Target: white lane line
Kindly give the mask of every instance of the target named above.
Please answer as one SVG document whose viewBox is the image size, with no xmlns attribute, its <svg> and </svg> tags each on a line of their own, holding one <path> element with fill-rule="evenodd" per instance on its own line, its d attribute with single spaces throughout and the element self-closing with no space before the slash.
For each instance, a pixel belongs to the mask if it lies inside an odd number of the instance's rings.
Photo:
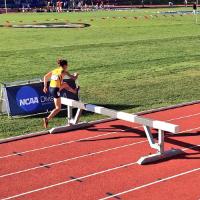
<svg viewBox="0 0 200 200">
<path fill-rule="evenodd" d="M 28 153 L 42 150 L 51 148 L 60 146 L 68 144 L 70 144 L 78 142 L 85 140 L 87 140 L 97 138 L 102 136 L 106 136 L 112 134 L 119 133 L 120 131 L 118 132 L 113 132 L 102 134 L 100 134 L 98 135 L 85 138 L 78 139 L 76 140 L 72 140 L 67 142 L 63 142 L 58 144 L 51 145 L 39 148 L 29 150 L 21 152 L 19 152 L 17 153 L 24 154 Z M 14 156 L 18 156 L 15 154 L 8 154 L 10 155 L 1 156 L 0 159 L 6 158 Z M 138 128 L 140 127 L 136 127 L 134 128 Z"/>
<path fill-rule="evenodd" d="M 84 176 L 79 177 L 75 180 L 73 180 L 75 179 L 69 180 L 55 184 L 44 187 L 37 189 L 26 192 L 12 196 L 1 199 L 2 200 L 6 200 L 13 199 L 23 196 L 37 192 L 52 188 L 58 186 L 59 186 L 73 182 L 75 182 L 77 179 L 80 180 L 84 179 L 98 175 L 103 174 L 107 172 L 113 171 L 119 169 L 130 166 L 137 164 L 137 162 L 134 162 L 130 163 L 119 166 L 105 170 L 94 173 Z"/>
<path fill-rule="evenodd" d="M 192 131 L 200 129 L 200 127 L 196 127 L 196 128 L 189 129 L 179 132 L 179 134 L 182 133 L 186 133 Z M 174 135 L 178 135 L 178 134 L 174 134 Z"/>
<path fill-rule="evenodd" d="M 113 198 L 117 196 L 118 196 L 129 193 L 134 191 L 139 190 L 143 188 L 148 187 L 152 185 L 157 184 L 161 182 L 162 182 L 172 179 L 182 176 L 195 172 L 199 171 L 200 169 L 200 168 L 197 168 L 187 171 L 171 176 L 164 178 L 161 180 L 156 181 L 152 182 L 136 187 L 133 188 L 122 192 L 117 193 L 113 195 L 110 195 L 110 196 L 99 199 L 100 200 L 105 200 Z"/>
<path fill-rule="evenodd" d="M 82 158 L 88 157 L 99 154 L 115 150 L 124 148 L 132 146 L 143 143 L 147 142 L 147 140 L 142 140 L 144 141 L 140 141 L 133 143 L 128 144 L 120 146 L 119 146 L 112 148 L 107 149 L 95 152 L 74 157 L 63 160 L 62 160 L 55 162 L 47 164 L 46 164 L 43 166 L 39 166 L 23 170 L 15 172 L 14 172 L 7 174 L 1 175 L 0 178 L 2 178 L 18 174 L 23 173 L 34 170 L 41 168 L 43 168 L 45 166 L 50 166 L 60 164 L 66 162 L 73 161 L 71 160 L 76 160 Z"/>
<path fill-rule="evenodd" d="M 200 143 L 199 145 L 194 145 L 186 148 L 180 149 L 183 151 L 188 151 L 186 150 L 197 148 L 195 147 L 200 147 Z M 100 199 L 98 200 L 104 200 L 114 197 L 115 197 L 123 194 L 120 193 L 116 193 L 118 194 L 111 195 L 111 196 Z M 159 182 L 165 181 L 165 179 L 161 179 L 163 180 L 159 180 Z M 133 188 L 133 190 L 131 188 L 131 191 L 137 190 L 138 189 Z M 148 185 L 144 187 L 150 186 L 149 185 L 149 184 L 144 184 L 146 185 Z M 139 186 L 139 190 L 140 188 L 142 186 Z M 156 183 L 158 182 L 157 180 Z M 198 169 L 200 169 L 199 167 Z M 137 186 L 136 188 L 138 188 Z M 129 191 L 128 189 L 127 191 Z"/>
<path fill-rule="evenodd" d="M 47 164 L 44 165 L 46 166 L 50 166 L 63 163 L 82 158 L 87 157 L 94 155 L 100 154 L 106 152 L 119 149 L 131 146 L 138 144 L 147 142 L 149 140 L 142 140 L 144 141 L 139 141 L 137 142 L 124 145 L 120 146 L 107 149 L 100 151 L 95 152 L 83 155 L 70 158 Z M 38 167 L 28 168 L 30 169 L 21 170 L 19 171 L 6 174 L 0 175 L 0 178 L 4 178 L 5 177 L 14 175 L 18 174 L 23 173 L 34 170 L 45 167 L 43 166 L 36 166 Z M 200 129 L 200 127 L 195 127 L 197 128 L 185 130 L 179 133 L 182 133 L 195 130 Z M 181 149 L 184 150 L 189 149 L 187 148 L 183 148 L 185 149 Z M 195 145 L 194 145 L 195 147 L 197 146 Z"/>
<path fill-rule="evenodd" d="M 73 143 L 78 142 L 85 140 L 96 138 L 103 136 L 114 134 L 121 132 L 123 132 L 136 128 L 140 128 L 143 126 L 135 126 L 137 127 L 133 127 L 129 129 L 113 132 L 102 134 L 98 135 L 85 138 L 77 139 L 79 140 L 74 140 L 70 141 L 57 144 L 47 146 L 39 148 L 29 150 L 21 152 L 19 152 L 17 153 L 24 154 L 28 153 L 42 150 L 51 148 L 64 145 Z M 173 121 L 177 120 L 191 117 L 195 116 L 200 115 L 200 113 L 195 113 L 197 114 L 182 116 L 183 117 L 173 118 L 165 121 Z M 17 154 L 7 154 L 9 155 L 1 156 L 0 155 L 0 159 L 6 158 L 8 157 L 17 156 Z"/>
<path fill-rule="evenodd" d="M 101 171 L 87 175 L 79 177 L 76 178 L 76 180 L 72 179 L 73 180 L 69 180 L 62 182 L 58 183 L 47 186 L 33 190 L 22 193 L 12 196 L 1 199 L 2 200 L 6 200 L 13 199 L 23 196 L 37 192 L 41 191 L 55 187 L 66 184 L 73 182 L 75 182 L 77 179 L 80 180 L 95 176 L 97 175 L 106 173 L 112 171 L 120 169 L 126 167 L 131 166 L 137 164 L 137 162 L 134 162 L 130 163 L 119 166 L 112 168 L 110 168 L 106 170 Z M 195 146 L 191 146 L 191 147 L 186 149 L 186 150 L 188 149 L 195 148 Z M 161 181 L 165 180 L 163 179 L 161 180 L 159 181 Z M 115 196 L 118 194 L 113 195 Z M 197 146 L 199 146 L 198 144 Z M 200 169 L 199 167 L 198 169 Z M 177 176 L 176 174 L 175 176 Z M 109 197 L 111 197 L 110 195 Z"/>
<path fill-rule="evenodd" d="M 184 116 L 179 117 L 175 119 L 175 120 L 185 119 L 188 118 L 200 115 L 200 113 L 197 113 L 195 114 Z M 168 120 L 168 122 L 171 121 L 173 121 L 174 119 L 170 119 L 172 120 Z"/>
</svg>

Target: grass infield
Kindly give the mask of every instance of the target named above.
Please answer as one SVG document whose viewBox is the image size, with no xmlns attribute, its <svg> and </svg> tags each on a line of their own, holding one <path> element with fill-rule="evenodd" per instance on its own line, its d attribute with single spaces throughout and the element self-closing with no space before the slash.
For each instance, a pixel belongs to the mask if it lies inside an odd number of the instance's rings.
<svg viewBox="0 0 200 200">
<path fill-rule="evenodd" d="M 81 97 L 83 101 L 95 104 L 103 105 L 109 108 L 133 112 L 195 100 L 199 99 L 200 59 L 199 47 L 200 37 L 200 16 L 199 19 L 199 24 L 195 24 L 195 17 L 191 15 L 161 15 L 156 12 L 170 9 L 138 9 L 130 11 L 103 11 L 83 13 L 33 13 L 0 15 L 0 25 L 9 23 L 16 24 L 44 23 L 53 21 L 77 23 L 84 23 L 92 25 L 86 28 L 68 29 L 17 29 L 6 27 L 0 27 L 0 82 L 10 82 L 18 80 L 26 80 L 41 77 L 56 66 L 56 59 L 60 57 L 68 59 L 70 72 L 80 72 L 79 82 L 81 89 Z M 0 138 L 3 138 L 42 130 L 41 123 L 41 116 L 16 119 L 10 119 L 6 116 L 0 116 Z M 60 115 L 50 123 L 50 127 L 63 124 L 66 119 Z M 91 120 L 98 119 L 103 116 L 91 115 L 85 115 L 84 119 Z M 179 10 L 189 10 L 192 8 L 179 8 Z"/>
</svg>

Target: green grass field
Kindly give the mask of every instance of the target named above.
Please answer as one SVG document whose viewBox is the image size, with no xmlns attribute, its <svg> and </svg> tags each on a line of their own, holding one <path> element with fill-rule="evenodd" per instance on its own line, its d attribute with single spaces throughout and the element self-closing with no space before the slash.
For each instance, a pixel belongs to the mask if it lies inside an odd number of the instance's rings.
<svg viewBox="0 0 200 200">
<path fill-rule="evenodd" d="M 44 22 L 48 19 L 52 19 L 67 20 L 71 22 L 78 22 L 81 18 L 82 22 L 91 24 L 90 27 L 82 29 L 26 29 L 0 28 L 0 82 L 10 82 L 18 80 L 26 80 L 41 77 L 56 66 L 56 60 L 58 57 L 67 58 L 70 64 L 70 72 L 80 72 L 79 82 L 81 89 L 81 99 L 87 102 L 104 105 L 119 110 L 125 110 L 129 112 L 135 112 L 199 99 L 200 59 L 199 43 L 200 41 L 200 24 L 195 24 L 195 18 L 191 15 L 182 16 L 178 15 L 174 17 L 170 15 L 166 17 L 157 14 L 159 17 L 154 16 L 158 10 L 146 9 L 148 10 L 122 11 L 108 11 L 81 13 L 64 13 L 60 14 L 52 13 L 14 14 L 0 15 L 0 24 L 4 24 L 6 20 L 27 23 L 32 23 L 32 21 Z M 11 119 L 4 115 L 0 117 L 0 138 L 10 137 L 11 136 L 42 130 L 41 123 L 41 117 L 32 117 L 17 119 Z M 65 121 L 65 117 L 58 117 L 51 122 L 50 127 L 63 124 Z M 83 118 L 88 120 L 97 119 L 103 116 L 87 115 Z M 120 17 L 128 17 L 128 19 L 120 18 L 113 19 L 112 17 Z M 133 16 L 140 16 L 139 20 L 133 19 Z M 148 20 L 143 17 L 144 15 L 149 16 Z M 109 17 L 105 21 L 101 17 Z"/>
</svg>

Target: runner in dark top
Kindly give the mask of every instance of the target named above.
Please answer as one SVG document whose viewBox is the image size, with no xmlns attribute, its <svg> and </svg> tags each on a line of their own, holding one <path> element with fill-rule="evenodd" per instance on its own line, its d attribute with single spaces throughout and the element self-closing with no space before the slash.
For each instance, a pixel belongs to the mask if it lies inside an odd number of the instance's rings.
<svg viewBox="0 0 200 200">
<path fill-rule="evenodd" d="M 193 5 L 193 14 L 196 14 L 197 6 L 197 4 L 195 2 Z"/>
</svg>

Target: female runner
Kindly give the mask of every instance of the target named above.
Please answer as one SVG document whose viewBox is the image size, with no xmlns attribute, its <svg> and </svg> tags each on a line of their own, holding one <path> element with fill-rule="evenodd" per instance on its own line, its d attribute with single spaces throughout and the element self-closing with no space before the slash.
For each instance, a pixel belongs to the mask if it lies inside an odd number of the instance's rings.
<svg viewBox="0 0 200 200">
<path fill-rule="evenodd" d="M 70 87 L 67 83 L 63 82 L 64 77 L 67 76 L 72 79 L 75 80 L 78 78 L 78 74 L 76 73 L 75 72 L 72 76 L 67 70 L 68 66 L 68 64 L 67 60 L 58 60 L 58 67 L 52 71 L 48 73 L 44 76 L 44 85 L 43 92 L 46 93 L 49 91 L 50 94 L 54 97 L 54 101 L 55 107 L 49 115 L 48 117 L 43 118 L 43 124 L 44 128 L 47 128 L 48 126 L 48 122 L 60 112 L 61 108 L 61 100 L 60 91 L 64 89 L 69 91 L 75 94 L 77 93 L 78 88 L 74 89 Z M 50 78 L 50 84 L 49 88 L 46 86 Z"/>
</svg>

